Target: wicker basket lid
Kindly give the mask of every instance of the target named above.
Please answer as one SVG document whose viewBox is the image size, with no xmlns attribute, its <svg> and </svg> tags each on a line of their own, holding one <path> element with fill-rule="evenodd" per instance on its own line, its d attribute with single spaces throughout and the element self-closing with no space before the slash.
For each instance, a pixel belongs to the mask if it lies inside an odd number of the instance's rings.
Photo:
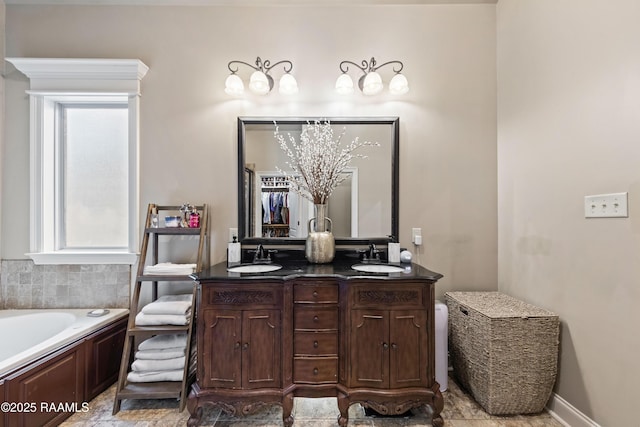
<svg viewBox="0 0 640 427">
<path fill-rule="evenodd" d="M 484 315 L 490 318 L 499 318 L 518 317 L 522 318 L 541 317 L 558 317 L 553 312 L 540 308 L 499 292 L 446 292 L 445 297 L 453 299 L 459 303 Z"/>
</svg>

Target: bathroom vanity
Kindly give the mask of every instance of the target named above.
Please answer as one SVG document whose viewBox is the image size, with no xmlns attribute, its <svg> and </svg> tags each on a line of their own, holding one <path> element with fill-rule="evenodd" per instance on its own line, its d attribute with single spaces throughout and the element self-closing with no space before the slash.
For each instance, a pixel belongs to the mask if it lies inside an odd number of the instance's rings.
<svg viewBox="0 0 640 427">
<path fill-rule="evenodd" d="M 283 235 L 273 234 L 273 220 L 265 212 L 272 211 L 272 205 L 264 206 L 264 198 L 274 189 L 267 184 L 282 174 L 276 172 L 287 163 L 273 134 L 276 124 L 281 131 L 299 138 L 304 127 L 318 120 L 329 122 L 346 142 L 359 138 L 377 143 L 344 171 L 346 188 L 330 197 L 338 211 L 329 213 L 333 220 L 336 245 L 346 249 L 329 264 L 311 264 L 297 257 L 294 250 L 279 250 L 274 260 L 283 267 L 269 272 L 269 265 L 247 265 L 230 272 L 224 262 L 201 272 L 194 277 L 198 284 L 196 382 L 192 385 L 187 404 L 190 414 L 188 426 L 198 425 L 206 406 L 218 407 L 227 413 L 239 416 L 250 414 L 267 405 L 282 405 L 283 425 L 291 427 L 294 397 L 336 397 L 339 411 L 338 425 L 347 426 L 349 405 L 357 403 L 383 414 L 395 415 L 423 405 L 432 407 L 433 427 L 442 426 L 443 398 L 435 378 L 434 285 L 442 276 L 416 264 L 403 266 L 394 272 L 383 272 L 389 265 L 376 262 L 364 265 L 362 272 L 351 267 L 360 261 L 357 248 L 370 247 L 369 260 L 380 261 L 375 245 L 386 245 L 399 235 L 399 117 L 318 118 L 272 117 L 238 117 L 238 239 L 244 247 L 258 245 L 255 255 L 263 261 L 270 259 L 269 251 L 263 255 L 263 245 L 279 248 L 304 247 L 309 208 L 301 198 L 295 199 L 285 184 L 276 190 L 288 194 L 288 220 L 276 225 L 288 228 Z"/>
<path fill-rule="evenodd" d="M 442 276 L 415 264 L 404 266 L 403 271 L 391 273 L 364 273 L 353 270 L 349 260 L 339 260 L 327 265 L 313 265 L 303 261 L 289 261 L 280 270 L 264 273 L 237 273 L 227 271 L 226 262 L 216 265 L 197 275 L 199 297 L 197 311 L 197 378 L 191 389 L 187 405 L 191 415 L 188 426 L 198 425 L 205 406 L 218 407 L 227 413 L 240 416 L 249 414 L 266 405 L 280 404 L 283 409 L 283 425 L 293 425 L 292 409 L 294 397 L 336 397 L 339 410 L 338 425 L 347 426 L 349 405 L 357 402 L 382 414 L 396 415 L 422 405 L 432 406 L 434 426 L 442 426 L 443 399 L 435 378 L 434 333 L 434 285 Z"/>
</svg>

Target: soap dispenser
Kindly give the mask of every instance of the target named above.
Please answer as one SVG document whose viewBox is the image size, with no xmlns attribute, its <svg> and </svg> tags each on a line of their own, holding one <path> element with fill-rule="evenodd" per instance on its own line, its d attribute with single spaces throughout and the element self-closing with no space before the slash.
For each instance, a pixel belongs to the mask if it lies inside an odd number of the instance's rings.
<svg viewBox="0 0 640 427">
<path fill-rule="evenodd" d="M 237 240 L 236 236 L 233 236 L 233 242 L 229 243 L 228 242 L 227 259 L 227 264 L 229 265 L 239 263 L 241 262 L 241 244 Z"/>
</svg>

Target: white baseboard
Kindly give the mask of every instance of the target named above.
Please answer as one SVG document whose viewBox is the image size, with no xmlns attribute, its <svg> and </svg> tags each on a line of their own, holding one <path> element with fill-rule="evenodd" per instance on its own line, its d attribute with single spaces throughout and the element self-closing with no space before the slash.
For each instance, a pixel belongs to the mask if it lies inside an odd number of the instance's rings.
<svg viewBox="0 0 640 427">
<path fill-rule="evenodd" d="M 551 416 L 565 426 L 570 427 L 600 427 L 599 425 L 557 394 L 553 393 L 550 400 L 547 405 L 547 410 Z"/>
</svg>

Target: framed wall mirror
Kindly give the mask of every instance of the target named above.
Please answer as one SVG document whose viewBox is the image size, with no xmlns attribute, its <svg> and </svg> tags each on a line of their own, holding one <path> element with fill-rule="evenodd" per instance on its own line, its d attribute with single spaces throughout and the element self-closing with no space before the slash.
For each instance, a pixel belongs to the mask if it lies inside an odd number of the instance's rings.
<svg viewBox="0 0 640 427">
<path fill-rule="evenodd" d="M 397 241 L 399 208 L 399 117 L 358 117 L 354 118 L 338 117 L 238 117 L 238 215 L 239 239 L 242 243 L 251 244 L 293 245 L 304 244 L 308 231 L 308 222 L 313 216 L 313 204 L 290 189 L 286 175 L 281 172 L 289 172 L 288 159 L 274 135 L 276 125 L 287 140 L 290 134 L 298 142 L 303 128 L 317 121 L 331 123 L 335 139 L 344 132 L 341 141 L 342 146 L 355 138 L 375 142 L 376 146 L 362 147 L 356 152 L 366 157 L 353 159 L 350 165 L 343 170 L 344 180 L 333 192 L 328 201 L 328 217 L 332 219 L 333 231 L 337 245 L 359 245 L 371 242 L 386 243 L 393 237 Z"/>
</svg>

